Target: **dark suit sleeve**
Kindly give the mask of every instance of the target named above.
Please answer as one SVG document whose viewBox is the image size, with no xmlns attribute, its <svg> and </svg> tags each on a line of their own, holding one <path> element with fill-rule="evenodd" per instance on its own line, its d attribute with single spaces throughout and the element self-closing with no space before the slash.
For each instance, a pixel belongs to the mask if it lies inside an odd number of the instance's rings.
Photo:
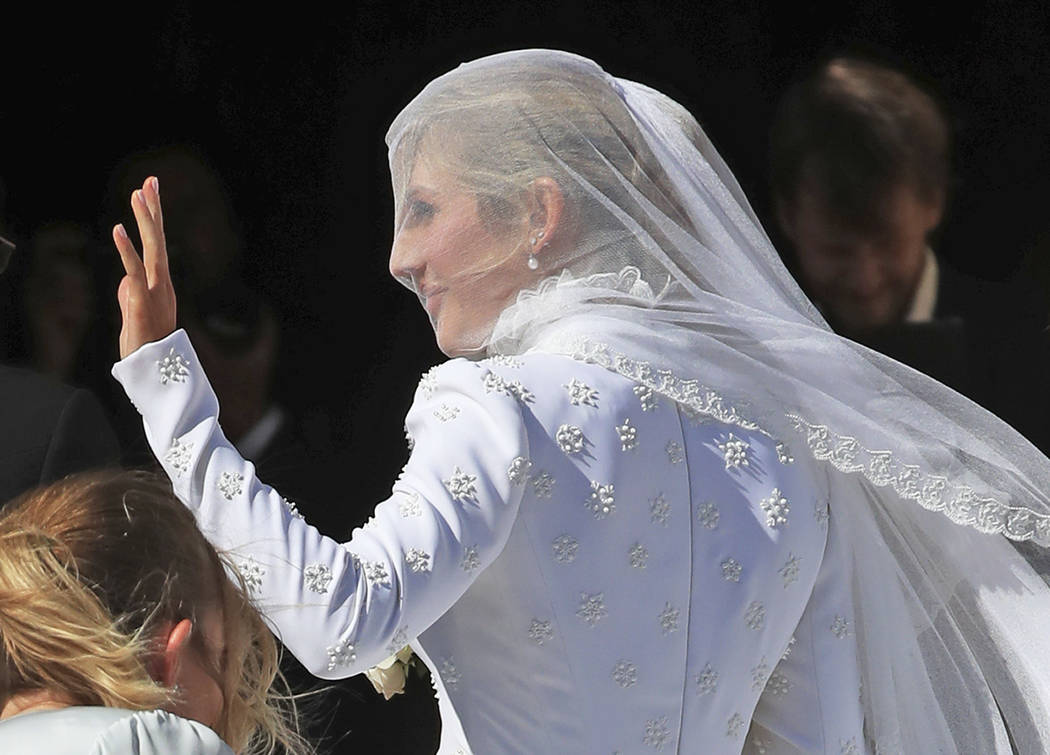
<svg viewBox="0 0 1050 755">
<path fill-rule="evenodd" d="M 40 477 L 41 485 L 73 473 L 97 467 L 112 466 L 119 463 L 120 451 L 118 441 L 100 404 L 88 391 L 80 389 L 71 393 L 61 411 L 45 454 Z"/>
</svg>

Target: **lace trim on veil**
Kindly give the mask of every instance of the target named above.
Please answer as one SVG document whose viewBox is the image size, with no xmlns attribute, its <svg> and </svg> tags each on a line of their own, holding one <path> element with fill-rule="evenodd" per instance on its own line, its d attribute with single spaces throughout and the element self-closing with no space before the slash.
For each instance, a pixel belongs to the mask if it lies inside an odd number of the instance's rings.
<svg viewBox="0 0 1050 755">
<path fill-rule="evenodd" d="M 789 425 L 802 436 L 813 458 L 830 464 L 842 473 L 859 473 L 875 486 L 890 487 L 903 499 L 910 500 L 931 511 L 942 513 L 954 522 L 990 534 L 1001 534 L 1017 542 L 1030 540 L 1050 548 L 1050 517 L 1021 506 L 1011 506 L 993 497 L 980 495 L 970 486 L 952 483 L 947 477 L 924 471 L 917 465 L 905 464 L 888 451 L 874 451 L 865 447 L 854 437 L 838 434 L 827 426 L 813 423 L 794 413 L 784 414 Z M 694 379 L 683 379 L 666 370 L 614 351 L 606 344 L 582 337 L 573 341 L 570 354 L 573 358 L 603 367 L 641 384 L 699 414 L 771 437 L 771 433 L 743 415 L 717 392 Z"/>
</svg>

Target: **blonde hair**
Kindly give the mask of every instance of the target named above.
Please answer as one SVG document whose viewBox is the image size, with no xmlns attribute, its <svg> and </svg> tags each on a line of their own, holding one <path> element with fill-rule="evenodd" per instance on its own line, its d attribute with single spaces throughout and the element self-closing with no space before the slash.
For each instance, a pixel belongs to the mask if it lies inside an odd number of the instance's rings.
<svg viewBox="0 0 1050 755">
<path fill-rule="evenodd" d="M 98 705 L 140 710 L 163 708 L 176 701 L 176 692 L 155 682 L 149 671 L 157 656 L 156 633 L 162 625 L 188 618 L 197 626 L 206 610 L 222 609 L 227 661 L 219 671 L 225 704 L 215 731 L 239 753 L 273 752 L 278 747 L 291 754 L 311 751 L 298 732 L 294 699 L 270 689 L 280 674 L 275 640 L 241 584 L 235 584 L 224 576 L 224 561 L 199 531 L 191 514 L 175 497 L 167 481 L 150 473 L 109 471 L 77 475 L 29 493 L 0 510 L 0 708 L 17 692 L 40 689 L 61 692 L 79 705 Z M 194 631 L 190 642 L 203 643 L 202 633 Z"/>
<path fill-rule="evenodd" d="M 423 155 L 436 162 L 477 199 L 481 221 L 496 228 L 511 230 L 528 214 L 528 185 L 540 177 L 550 177 L 557 183 L 565 198 L 566 224 L 577 235 L 577 244 L 560 264 L 566 266 L 601 246 L 604 267 L 618 271 L 626 263 L 645 267 L 649 258 L 634 251 L 640 242 L 607 207 L 631 208 L 647 201 L 686 232 L 696 232 L 658 158 L 652 153 L 612 79 L 588 61 L 573 56 L 546 51 L 534 54 L 526 67 L 518 59 L 488 58 L 465 65 L 431 83 L 400 113 L 387 134 L 395 203 L 400 205 L 416 162 Z M 678 126 L 688 135 L 700 132 L 697 123 L 682 107 L 660 95 L 660 106 L 671 110 Z M 648 211 L 629 212 L 647 236 L 660 240 L 665 232 L 659 224 L 647 223 Z M 645 277 L 666 278 L 666 271 L 657 265 Z M 572 270 L 579 275 L 593 272 L 585 268 Z"/>
</svg>

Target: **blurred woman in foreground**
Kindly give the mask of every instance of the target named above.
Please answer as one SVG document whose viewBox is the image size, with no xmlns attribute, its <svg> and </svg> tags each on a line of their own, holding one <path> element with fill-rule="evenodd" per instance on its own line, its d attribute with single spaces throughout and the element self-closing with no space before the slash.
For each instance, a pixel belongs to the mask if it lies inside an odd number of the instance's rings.
<svg viewBox="0 0 1050 755">
<path fill-rule="evenodd" d="M 0 516 L 0 751 L 7 753 L 192 753 L 271 752 L 278 744 L 292 754 L 305 751 L 289 713 L 270 689 L 278 670 L 275 641 L 243 589 L 225 577 L 223 559 L 206 540 L 167 482 L 141 472 L 111 471 L 75 476 L 29 493 L 7 506 Z"/>
</svg>

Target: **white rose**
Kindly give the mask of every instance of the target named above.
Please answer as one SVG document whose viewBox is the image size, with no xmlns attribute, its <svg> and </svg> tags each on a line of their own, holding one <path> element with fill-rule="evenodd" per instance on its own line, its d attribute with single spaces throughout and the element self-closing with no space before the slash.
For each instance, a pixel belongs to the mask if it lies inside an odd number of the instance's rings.
<svg viewBox="0 0 1050 755">
<path fill-rule="evenodd" d="M 382 694 L 388 701 L 393 695 L 403 693 L 407 675 L 407 665 L 412 657 L 412 651 L 410 647 L 406 646 L 396 654 L 391 656 L 365 672 L 366 676 L 373 685 L 377 692 Z"/>
</svg>

